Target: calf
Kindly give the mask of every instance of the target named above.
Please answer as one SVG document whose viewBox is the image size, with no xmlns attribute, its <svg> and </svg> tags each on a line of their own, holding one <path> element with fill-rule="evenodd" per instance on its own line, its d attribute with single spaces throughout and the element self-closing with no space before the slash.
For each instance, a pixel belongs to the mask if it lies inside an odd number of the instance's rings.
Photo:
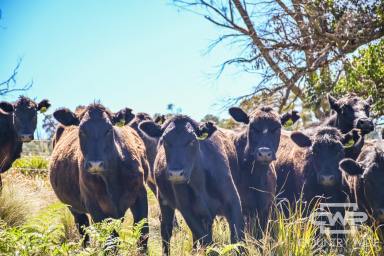
<svg viewBox="0 0 384 256">
<path fill-rule="evenodd" d="M 20 157 L 22 150 L 22 144 L 25 142 L 29 142 L 35 139 L 33 135 L 37 124 L 37 111 L 43 112 L 51 106 L 48 100 L 42 100 L 39 104 L 26 97 L 22 96 L 14 103 L 0 102 L 0 109 L 8 115 L 5 119 L 6 125 L 1 128 L 3 134 L 7 136 L 1 139 L 1 143 L 2 153 L 0 157 L 1 164 L 0 169 L 0 173 L 7 171 L 15 160 Z"/>
<path fill-rule="evenodd" d="M 64 203 L 68 205 L 81 234 L 84 235 L 83 226 L 89 226 L 89 221 L 86 214 L 89 213 L 94 222 L 99 222 L 107 218 L 123 218 L 127 208 L 131 209 L 135 224 L 148 217 L 147 193 L 144 184 L 144 178 L 149 170 L 144 144 L 136 132 L 128 126 L 121 127 L 116 125 L 124 115 L 124 110 L 114 115 L 101 104 L 91 104 L 80 113 L 76 115 L 66 108 L 55 111 L 54 116 L 60 123 L 66 127 L 60 138 L 57 142 L 51 156 L 50 165 L 50 180 L 54 191 L 59 199 Z M 146 250 L 148 235 L 148 226 L 143 227 L 139 244 Z M 86 235 L 85 241 L 89 240 Z"/>
<path fill-rule="evenodd" d="M 291 204 L 295 204 L 297 199 L 302 199 L 303 203 L 307 203 L 309 212 L 313 209 L 313 204 L 319 202 L 315 200 L 322 196 L 321 200 L 330 203 L 342 203 L 347 200 L 348 192 L 348 186 L 339 169 L 339 165 L 340 161 L 362 147 L 362 137 L 356 129 L 346 135 L 342 135 L 338 129 L 331 127 L 323 127 L 321 126 L 313 129 L 307 130 L 305 134 L 301 132 L 294 132 L 289 136 L 294 143 L 283 143 L 276 164 L 277 179 L 279 197 L 288 199 Z M 343 213 L 345 209 L 336 209 Z M 337 225 L 333 228 L 343 228 Z M 347 144 L 351 144 L 352 140 L 352 145 L 344 146 Z"/>
<path fill-rule="evenodd" d="M 152 174 L 159 192 L 158 196 L 161 212 L 161 234 L 163 242 L 163 253 L 169 254 L 169 243 L 172 233 L 175 208 L 180 211 L 192 232 L 195 246 L 199 240 L 203 245 L 211 244 L 212 240 L 212 224 L 216 215 L 224 215 L 228 220 L 231 232 L 231 242 L 235 243 L 244 237 L 240 200 L 230 172 L 237 169 L 237 160 L 234 146 L 228 138 L 211 123 L 206 123 L 202 126 L 187 116 L 177 115 L 169 119 L 161 126 L 152 121 L 144 121 L 138 126 L 143 132 L 152 137 L 159 139 L 158 150 Z"/>
<path fill-rule="evenodd" d="M 372 120 L 370 117 L 370 107 L 373 102 L 372 98 L 370 97 L 366 100 L 364 100 L 355 94 L 351 93 L 339 99 L 338 100 L 330 95 L 328 95 L 328 98 L 331 109 L 335 111 L 329 118 L 325 120 L 322 124 L 326 126 L 330 126 L 338 128 L 343 134 L 350 132 L 354 128 L 360 129 L 363 135 L 367 134 L 374 130 L 374 125 Z"/>
<path fill-rule="evenodd" d="M 365 147 L 356 161 L 352 159 L 345 159 L 340 164 L 341 169 L 348 174 L 348 180 L 355 202 L 357 203 L 360 210 L 365 212 L 369 216 L 368 223 L 370 225 L 379 231 L 379 236 L 382 241 L 384 241 L 384 193 L 383 189 L 384 183 L 384 147 L 383 142 L 379 141 Z"/>
<path fill-rule="evenodd" d="M 281 118 L 271 107 L 262 107 L 255 110 L 249 115 L 239 108 L 235 107 L 229 109 L 230 115 L 237 121 L 247 125 L 234 134 L 233 138 L 236 149 L 240 170 L 238 174 L 233 174 L 241 198 L 242 208 L 248 227 L 255 226 L 252 230 L 259 239 L 267 224 L 273 199 L 276 191 L 276 174 L 272 163 L 276 158 L 276 153 L 279 146 L 282 124 L 284 124 L 289 120 L 296 122 L 299 117 L 296 111 L 284 114 Z"/>
</svg>

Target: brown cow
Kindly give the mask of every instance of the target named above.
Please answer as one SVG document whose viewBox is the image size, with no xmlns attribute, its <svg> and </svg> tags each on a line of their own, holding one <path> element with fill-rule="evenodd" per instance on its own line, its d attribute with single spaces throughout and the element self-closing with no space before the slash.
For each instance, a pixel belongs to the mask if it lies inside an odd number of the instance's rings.
<svg viewBox="0 0 384 256">
<path fill-rule="evenodd" d="M 122 112 L 113 114 L 100 104 L 92 104 L 85 108 L 81 114 L 76 115 L 66 108 L 55 111 L 54 116 L 62 125 L 66 126 L 52 153 L 50 164 L 50 181 L 57 196 L 63 203 L 67 204 L 74 217 L 80 233 L 84 235 L 83 226 L 89 226 L 89 221 L 85 213 L 89 213 L 95 222 L 99 222 L 107 218 L 123 218 L 127 208 L 131 209 L 134 219 L 134 224 L 148 217 L 147 193 L 143 183 L 149 170 L 144 144 L 136 132 L 128 126 L 119 127 L 114 125 L 121 121 Z M 148 225 L 142 229 L 140 244 L 146 249 L 148 237 Z M 89 240 L 86 235 L 85 241 Z"/>
</svg>

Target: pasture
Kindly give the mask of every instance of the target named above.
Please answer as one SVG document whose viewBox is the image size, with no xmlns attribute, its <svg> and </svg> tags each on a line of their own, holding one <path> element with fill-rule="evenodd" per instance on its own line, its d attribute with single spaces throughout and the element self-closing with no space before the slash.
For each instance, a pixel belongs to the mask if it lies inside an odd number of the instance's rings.
<svg viewBox="0 0 384 256">
<path fill-rule="evenodd" d="M 67 207 L 58 201 L 54 194 L 47 178 L 48 172 L 47 168 L 49 153 L 47 142 L 36 141 L 25 146 L 22 158 L 16 161 L 11 170 L 3 174 L 4 186 L 3 192 L 0 197 L 0 255 L 102 255 L 108 252 L 109 247 L 105 243 L 111 231 L 116 228 L 120 236 L 118 253 L 110 251 L 110 255 L 141 255 L 136 245 L 140 232 L 140 225 L 132 228 L 132 216 L 128 210 L 123 224 L 118 220 L 108 221 L 91 225 L 87 230 L 91 238 L 91 245 L 85 248 L 75 226 L 73 218 Z M 308 219 L 302 217 L 300 207 L 290 210 L 290 218 L 283 217 L 280 206 L 274 203 L 273 212 L 276 216 L 275 221 L 270 220 L 266 233 L 261 240 L 257 240 L 247 235 L 244 243 L 250 255 L 340 255 L 378 255 L 381 251 L 378 238 L 368 226 L 363 225 L 346 238 L 347 247 L 342 253 L 336 245 L 330 246 L 324 238 L 316 237 L 316 227 Z M 229 243 L 229 228 L 225 221 L 217 218 L 214 224 L 213 238 L 214 244 L 205 250 L 192 250 L 192 236 L 181 215 L 177 213 L 177 217 L 179 225 L 174 231 L 171 241 L 171 255 L 204 255 L 210 253 L 214 255 L 233 255 L 237 247 Z M 161 243 L 158 201 L 148 188 L 149 196 L 149 255 L 161 255 Z M 36 148 L 42 149 L 41 153 L 36 152 Z"/>
</svg>

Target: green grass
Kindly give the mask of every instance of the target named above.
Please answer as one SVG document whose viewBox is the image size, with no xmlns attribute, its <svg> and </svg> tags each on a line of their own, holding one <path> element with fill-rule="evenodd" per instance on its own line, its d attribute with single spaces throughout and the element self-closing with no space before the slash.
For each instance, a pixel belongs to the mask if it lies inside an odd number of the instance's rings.
<svg viewBox="0 0 384 256">
<path fill-rule="evenodd" d="M 87 231 L 91 238 L 91 242 L 88 248 L 82 248 L 82 240 L 75 227 L 73 219 L 67 207 L 58 201 L 52 191 L 46 177 L 39 174 L 19 172 L 15 169 L 4 175 L 4 190 L 0 197 L 0 255 L 103 255 L 109 235 L 113 229 L 117 230 L 120 236 L 118 245 L 119 255 L 141 255 L 136 243 L 140 235 L 140 225 L 133 228 L 131 212 L 127 212 L 124 224 L 119 220 L 109 220 L 92 225 Z M 262 240 L 257 240 L 248 235 L 243 245 L 247 250 L 249 255 L 336 255 L 377 255 L 381 253 L 377 235 L 367 226 L 363 226 L 347 238 L 347 248 L 342 252 L 331 246 L 320 247 L 316 245 L 321 241 L 329 241 L 327 237 L 316 236 L 316 228 L 309 219 L 302 216 L 302 209 L 300 205 L 293 209 L 289 209 L 290 215 L 287 219 L 282 213 L 281 205 L 276 205 L 273 211 L 274 221 L 269 221 L 268 228 Z M 178 213 L 179 227 L 174 229 L 171 244 L 171 255 L 183 256 L 188 255 L 204 255 L 209 252 L 218 255 L 233 255 L 239 246 L 229 244 L 229 227 L 224 219 L 218 218 L 214 225 L 214 244 L 205 250 L 201 249 L 192 250 L 192 235 L 185 222 Z M 150 228 L 149 255 L 161 255 L 161 241 L 158 203 L 153 193 L 149 192 L 150 213 L 148 220 Z M 34 159 L 22 159 L 16 164 L 20 168 L 33 167 L 33 169 L 46 169 L 46 160 L 34 158 Z"/>
</svg>

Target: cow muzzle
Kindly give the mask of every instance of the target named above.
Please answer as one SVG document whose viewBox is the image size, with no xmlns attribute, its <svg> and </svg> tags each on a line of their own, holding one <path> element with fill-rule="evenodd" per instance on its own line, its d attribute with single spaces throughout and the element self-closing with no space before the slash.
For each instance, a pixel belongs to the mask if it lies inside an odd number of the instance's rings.
<svg viewBox="0 0 384 256">
<path fill-rule="evenodd" d="M 20 141 L 26 143 L 32 141 L 34 139 L 34 135 L 32 134 L 23 134 L 19 135 L 19 137 Z"/>
<path fill-rule="evenodd" d="M 334 186 L 336 183 L 336 179 L 335 175 L 321 175 L 318 177 L 319 183 L 323 186 L 328 186 L 326 187 Z"/>
<path fill-rule="evenodd" d="M 372 119 L 368 118 L 359 118 L 357 122 L 356 128 L 360 129 L 364 134 L 367 134 L 373 131 L 374 129 L 374 125 Z"/>
<path fill-rule="evenodd" d="M 185 183 L 189 180 L 186 177 L 185 173 L 183 169 L 179 169 L 181 170 L 169 170 L 167 171 L 168 175 L 168 180 L 173 183 Z"/>
<path fill-rule="evenodd" d="M 274 152 L 269 148 L 265 147 L 261 147 L 256 150 L 255 155 L 257 161 L 262 162 L 269 163 L 277 159 Z"/>
<path fill-rule="evenodd" d="M 85 165 L 85 169 L 89 172 L 94 174 L 103 172 L 105 170 L 104 167 L 104 162 L 102 161 L 86 161 Z"/>
</svg>

